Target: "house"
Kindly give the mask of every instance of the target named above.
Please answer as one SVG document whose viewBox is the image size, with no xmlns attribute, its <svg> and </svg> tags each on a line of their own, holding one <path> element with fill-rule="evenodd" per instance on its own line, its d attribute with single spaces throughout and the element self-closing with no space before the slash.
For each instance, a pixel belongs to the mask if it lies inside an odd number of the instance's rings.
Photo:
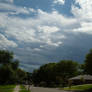
<svg viewBox="0 0 92 92">
<path fill-rule="evenodd" d="M 92 76 L 90 75 L 80 75 L 69 79 L 69 81 L 73 82 L 71 83 L 76 85 L 83 84 L 92 84 Z"/>
</svg>

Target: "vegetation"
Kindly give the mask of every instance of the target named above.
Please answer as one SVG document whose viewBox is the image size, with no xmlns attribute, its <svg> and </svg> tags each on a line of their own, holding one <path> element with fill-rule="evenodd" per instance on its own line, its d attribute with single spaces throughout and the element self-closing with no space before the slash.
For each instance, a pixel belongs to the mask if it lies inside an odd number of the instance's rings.
<svg viewBox="0 0 92 92">
<path fill-rule="evenodd" d="M 0 84 L 5 84 L 3 85 L 10 84 L 20 83 L 24 83 L 28 82 L 26 83 L 31 84 L 33 83 L 35 86 L 54 87 L 56 87 L 61 86 L 59 87 L 69 86 L 67 85 L 68 83 L 68 79 L 75 76 L 82 74 L 88 74 L 92 75 L 92 50 L 90 50 L 90 51 L 86 56 L 85 60 L 83 64 L 78 64 L 77 62 L 70 60 L 61 60 L 60 62 L 56 63 L 51 63 L 43 65 L 38 69 L 33 71 L 35 72 L 32 73 L 26 72 L 23 70 L 19 68 L 19 62 L 18 60 L 14 60 L 14 54 L 11 52 L 4 50 L 0 50 Z M 87 88 L 87 85 L 83 85 L 82 87 L 80 86 L 73 86 L 72 89 L 75 88 L 73 89 L 83 88 L 81 87 Z M 90 86 L 89 84 L 88 86 Z"/>
<path fill-rule="evenodd" d="M 26 86 L 21 85 L 20 88 L 21 89 L 20 92 L 31 92 L 24 87 Z"/>
<path fill-rule="evenodd" d="M 34 71 L 32 75 L 32 79 L 35 86 L 41 86 L 50 87 L 65 86 L 69 86 L 67 85 L 68 83 L 68 79 L 75 76 L 82 74 L 88 74 L 92 75 L 92 50 L 90 50 L 90 51 L 86 56 L 86 60 L 85 58 L 84 64 L 78 64 L 78 63 L 71 60 L 63 60 L 57 63 L 51 63 L 43 65 L 39 68 L 40 69 L 34 70 Z"/>
<path fill-rule="evenodd" d="M 26 76 L 26 72 L 19 68 L 19 61 L 18 60 L 14 60 L 14 54 L 11 52 L 3 50 L 0 50 L 0 84 L 3 84 L 1 85 L 6 84 L 4 85 L 8 84 L 12 84 L 24 82 L 22 81 L 24 80 Z"/>
<path fill-rule="evenodd" d="M 88 74 L 92 75 L 92 48 L 90 51 L 86 56 L 86 58 L 84 62 L 85 62 L 84 67 L 84 71 L 87 75 Z"/>
<path fill-rule="evenodd" d="M 13 92 L 15 85 L 3 85 L 5 86 L 0 86 L 0 92 Z"/>
<path fill-rule="evenodd" d="M 40 69 L 36 70 L 33 72 L 33 77 L 32 75 L 33 82 L 35 85 L 44 86 L 52 87 L 59 86 L 62 84 L 62 86 L 65 86 L 67 84 L 68 78 L 75 76 L 78 74 L 78 63 L 73 61 L 66 60 L 62 60 L 64 61 L 61 61 L 57 63 L 52 63 L 46 64 L 40 67 Z"/>
<path fill-rule="evenodd" d="M 63 90 L 72 90 L 76 91 L 77 90 L 82 91 L 90 89 L 92 89 L 92 84 L 85 84 L 83 85 L 71 86 L 71 88 L 67 87 L 63 88 Z"/>
</svg>

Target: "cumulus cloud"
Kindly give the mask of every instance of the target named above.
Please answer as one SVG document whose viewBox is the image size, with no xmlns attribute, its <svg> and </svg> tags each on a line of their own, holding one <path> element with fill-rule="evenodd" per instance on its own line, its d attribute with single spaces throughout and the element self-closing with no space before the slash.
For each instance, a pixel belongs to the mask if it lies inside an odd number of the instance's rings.
<svg viewBox="0 0 92 92">
<path fill-rule="evenodd" d="M 12 4 L 8 3 L 0 3 L 0 10 L 4 10 L 4 12 L 0 12 L 0 46 L 3 47 L 15 47 L 21 45 L 21 49 L 19 46 L 15 52 L 17 52 L 16 57 L 17 55 L 22 62 L 22 60 L 26 61 L 30 61 L 30 57 L 35 57 L 35 61 L 38 61 L 38 59 L 42 61 L 44 61 L 45 59 L 45 64 L 48 60 L 42 55 L 46 52 L 47 53 L 49 54 L 53 48 L 55 49 L 61 46 L 63 46 L 64 42 L 65 39 L 69 39 L 69 35 L 73 36 L 73 33 L 78 32 L 76 33 L 84 32 L 82 33 L 92 34 L 92 14 L 91 9 L 92 11 L 92 5 L 91 7 L 92 2 L 89 0 L 76 0 L 76 3 L 79 4 L 80 7 L 76 6 L 77 5 L 72 5 L 72 14 L 75 16 L 71 17 L 68 17 L 63 15 L 57 11 L 55 10 L 49 13 L 40 9 L 36 10 L 32 9 L 33 8 L 19 7 L 18 5 L 18 7 Z M 27 15 L 31 13 L 35 13 L 35 17 L 31 17 L 29 16 L 26 18 L 15 16 L 8 16 L 11 14 L 16 14 L 14 15 L 23 14 Z M 54 3 L 62 4 L 66 1 L 62 0 L 54 0 Z M 9 40 L 12 38 L 14 40 Z M 26 53 L 21 53 L 24 52 Z M 40 62 L 43 63 L 44 63 L 44 62 Z M 45 52 L 44 51 L 45 48 Z M 33 59 L 32 61 L 34 61 Z M 27 57 L 24 57 L 25 56 Z"/>
<path fill-rule="evenodd" d="M 29 8 L 16 6 L 12 4 L 6 3 L 0 3 L 0 10 L 7 11 L 7 13 L 12 14 L 21 14 L 19 13 L 26 14 L 31 14 L 29 13 L 34 12 L 36 11 L 32 8 Z"/>
<path fill-rule="evenodd" d="M 41 26 L 43 27 L 39 27 L 39 32 L 50 33 L 58 32 L 60 29 L 56 27 L 50 26 Z"/>
<path fill-rule="evenodd" d="M 55 1 L 52 3 L 57 4 L 63 5 L 65 2 L 65 0 L 54 0 Z"/>
<path fill-rule="evenodd" d="M 43 44 L 57 47 L 62 44 L 62 39 L 64 39 L 67 37 L 61 32 L 63 32 L 65 28 L 67 29 L 69 28 L 71 29 L 73 24 L 76 24 L 76 19 L 72 18 L 68 18 L 64 16 L 63 15 L 58 13 L 57 11 L 53 11 L 50 13 L 45 12 L 39 9 L 36 11 L 36 15 L 37 14 L 35 18 L 30 18 L 30 17 L 26 19 L 25 19 L 18 17 L 14 16 L 12 17 L 5 13 L 1 14 L 0 18 L 2 22 L 0 23 L 1 27 L 5 29 L 4 32 L 4 34 L 8 37 L 10 37 L 17 40 L 18 42 L 33 43 L 39 43 Z M 67 26 L 67 28 L 66 27 Z"/>
<path fill-rule="evenodd" d="M 0 34 L 0 48 L 4 48 L 2 49 L 9 47 L 17 47 L 17 45 L 14 41 L 10 40 L 7 39 L 4 35 Z"/>
<path fill-rule="evenodd" d="M 92 1 L 90 0 L 76 0 L 76 3 L 79 4 L 80 7 L 78 7 L 74 5 L 72 7 L 72 12 L 77 20 L 78 20 L 80 25 L 78 29 L 74 29 L 75 32 L 81 32 L 85 33 L 92 34 Z"/>
</svg>

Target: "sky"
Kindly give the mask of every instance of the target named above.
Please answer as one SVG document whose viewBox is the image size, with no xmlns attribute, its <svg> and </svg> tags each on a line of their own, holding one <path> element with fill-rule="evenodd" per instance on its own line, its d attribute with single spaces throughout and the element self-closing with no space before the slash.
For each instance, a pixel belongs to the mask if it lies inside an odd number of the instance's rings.
<svg viewBox="0 0 92 92">
<path fill-rule="evenodd" d="M 73 60 L 78 62 L 81 63 L 85 60 L 85 56 L 92 47 L 92 1 L 90 0 L 0 0 L 0 49 L 9 50 L 14 52 L 14 55 L 15 59 L 19 59 L 20 61 L 20 67 L 25 70 L 31 72 L 35 69 L 39 68 L 42 65 L 48 63 L 57 62 L 61 60 Z"/>
</svg>

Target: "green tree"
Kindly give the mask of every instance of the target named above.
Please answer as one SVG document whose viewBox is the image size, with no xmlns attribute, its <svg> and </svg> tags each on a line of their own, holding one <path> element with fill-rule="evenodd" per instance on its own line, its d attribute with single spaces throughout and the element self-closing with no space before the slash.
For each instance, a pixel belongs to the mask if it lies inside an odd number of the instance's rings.
<svg viewBox="0 0 92 92">
<path fill-rule="evenodd" d="M 19 70 L 18 68 L 16 74 L 18 83 L 22 83 L 27 76 L 27 73 L 23 70 L 19 68 Z"/>
<path fill-rule="evenodd" d="M 92 48 L 90 51 L 86 56 L 85 62 L 85 66 L 84 70 L 86 74 L 88 74 L 92 75 Z"/>
<path fill-rule="evenodd" d="M 78 71 L 79 65 L 78 63 L 71 60 L 64 60 L 60 61 L 58 64 L 57 62 L 56 71 L 57 74 L 56 75 L 61 79 L 63 80 L 61 81 L 63 86 L 65 86 L 67 83 L 69 78 L 73 77 L 74 76 L 78 75 Z"/>
<path fill-rule="evenodd" d="M 51 86 L 51 84 L 55 82 L 56 77 L 54 76 L 56 76 L 55 73 L 55 67 L 56 63 L 48 63 L 50 64 L 46 64 L 42 66 L 37 70 L 34 71 L 32 76 L 33 82 L 36 84 L 34 85 L 39 85 L 39 83 L 43 86 Z M 45 85 L 42 85 L 43 84 Z"/>
<path fill-rule="evenodd" d="M 0 50 L 0 64 L 6 64 L 11 62 L 13 58 L 13 53 L 8 51 L 9 50 L 5 51 L 7 50 Z"/>
<path fill-rule="evenodd" d="M 14 62 L 11 62 L 11 65 L 13 70 L 17 70 L 19 66 L 19 60 L 15 60 Z"/>
<path fill-rule="evenodd" d="M 60 84 L 64 85 L 67 84 L 68 78 L 72 77 L 77 75 L 78 73 L 79 64 L 73 61 L 67 60 L 63 60 L 57 63 L 52 63 L 46 64 L 42 66 L 37 70 L 33 72 L 33 76 L 32 79 L 33 77 L 33 82 L 37 85 L 39 85 L 41 83 L 42 86 L 46 86 L 51 87 L 58 85 L 62 85 Z"/>
<path fill-rule="evenodd" d="M 10 84 L 15 82 L 16 78 L 15 76 L 16 76 L 15 72 L 12 68 L 11 65 L 7 65 L 9 64 L 5 65 L 2 65 L 2 67 L 0 67 L 0 83 L 3 84 Z"/>
<path fill-rule="evenodd" d="M 0 50 L 0 84 L 5 84 L 18 83 L 22 83 L 23 81 L 26 76 L 26 72 L 23 70 L 19 68 L 19 61 L 18 60 L 14 60 L 14 56 L 13 53 L 5 50 Z"/>
<path fill-rule="evenodd" d="M 78 63 L 71 60 L 63 60 L 58 63 L 57 62 L 57 66 L 56 69 L 58 74 L 57 75 L 61 76 L 65 78 L 65 77 L 69 78 L 77 75 L 78 73 L 79 64 Z"/>
</svg>

